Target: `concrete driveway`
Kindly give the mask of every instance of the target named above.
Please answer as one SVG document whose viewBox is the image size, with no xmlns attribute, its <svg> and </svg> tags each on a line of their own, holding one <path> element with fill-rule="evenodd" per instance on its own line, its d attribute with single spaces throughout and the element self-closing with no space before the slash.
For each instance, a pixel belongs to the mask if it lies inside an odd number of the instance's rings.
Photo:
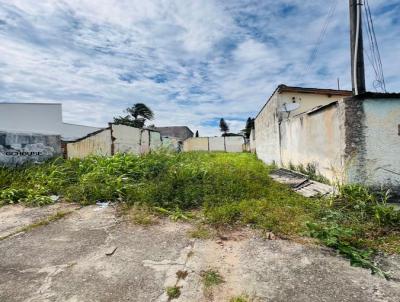
<svg viewBox="0 0 400 302">
<path fill-rule="evenodd" d="M 366 301 L 400 301 L 400 282 L 388 281 L 370 274 L 368 270 L 352 267 L 347 260 L 335 255 L 331 251 L 318 247 L 306 246 L 285 240 L 265 240 L 249 229 L 229 233 L 224 240 L 202 240 L 189 238 L 188 233 L 192 225 L 164 220 L 158 225 L 147 227 L 133 225 L 118 218 L 114 207 L 101 208 L 94 206 L 80 208 L 72 207 L 72 213 L 58 220 L 9 237 L 0 241 L 0 302 L 17 301 L 74 301 L 78 302 L 99 301 L 136 301 L 140 302 L 155 301 L 228 301 L 235 296 L 246 295 L 249 301 Z M 202 281 L 203 272 L 210 269 L 218 271 L 225 281 L 221 284 L 210 288 L 204 288 Z M 170 286 L 179 286 L 181 293 L 180 298 L 169 300 L 164 289 Z M 27 213 L 21 210 L 10 221 L 14 221 L 13 228 L 17 230 L 16 219 L 19 214 L 24 223 L 31 220 L 25 218 Z M 10 207 L 2 207 L 0 211 L 0 219 L 10 215 Z M 37 211 L 50 214 L 55 211 L 48 208 L 42 208 Z M 187 272 L 187 277 L 177 276 L 177 272 Z M 1 230 L 7 228 L 3 222 Z"/>
</svg>

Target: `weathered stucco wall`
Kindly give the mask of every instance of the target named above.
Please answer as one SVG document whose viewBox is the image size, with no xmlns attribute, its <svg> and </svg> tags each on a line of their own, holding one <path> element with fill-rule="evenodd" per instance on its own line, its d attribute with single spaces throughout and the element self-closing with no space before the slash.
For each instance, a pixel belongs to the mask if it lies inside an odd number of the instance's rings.
<svg viewBox="0 0 400 302">
<path fill-rule="evenodd" d="M 112 131 L 112 135 L 114 139 L 114 154 L 119 153 L 128 153 L 141 154 L 141 129 L 133 127 L 122 125 L 112 125 L 111 127 Z M 148 145 L 148 140 L 145 144 Z"/>
<path fill-rule="evenodd" d="M 240 136 L 229 136 L 225 137 L 198 137 L 190 138 L 184 141 L 183 146 L 183 151 L 215 151 L 238 152 L 242 152 L 243 150 L 244 138 Z"/>
<path fill-rule="evenodd" d="M 360 96 L 346 98 L 298 115 L 291 114 L 289 118 L 277 120 L 278 115 L 274 116 L 273 112 L 277 107 L 278 101 L 272 98 L 258 116 L 255 123 L 256 147 L 257 154 L 263 161 L 270 162 L 275 160 L 277 164 L 285 166 L 294 165 L 302 165 L 306 167 L 309 163 L 316 168 L 317 172 L 334 182 L 353 183 L 361 183 L 375 188 L 388 187 L 400 194 L 400 98 L 398 94 L 385 94 L 367 93 Z"/>
<path fill-rule="evenodd" d="M 112 143 L 111 136 L 111 129 L 106 129 L 100 132 L 82 139 L 75 142 L 71 142 L 66 145 L 67 151 L 67 158 L 83 158 L 89 155 L 111 155 L 112 153 L 111 147 Z"/>
<path fill-rule="evenodd" d="M 182 151 L 183 147 L 183 143 L 179 138 L 167 137 L 162 137 L 162 146 L 163 148 L 171 151 L 175 151 L 179 152 Z"/>
<path fill-rule="evenodd" d="M 356 160 L 353 160 L 349 170 L 349 182 L 356 182 L 361 181 L 376 187 L 385 186 L 393 188 L 400 193 L 400 98 L 395 98 L 385 99 L 376 98 L 372 99 L 365 99 L 358 108 L 358 112 L 352 116 L 358 117 L 362 125 L 359 135 L 359 145 L 358 154 L 355 154 Z M 361 101 L 356 101 L 360 104 Z"/>
<path fill-rule="evenodd" d="M 273 95 L 269 101 L 258 115 L 255 120 L 255 126 L 256 148 L 257 156 L 264 162 L 269 164 L 274 162 L 279 163 L 280 162 L 279 147 L 278 120 L 277 107 L 278 109 L 278 103 L 277 94 Z"/>
<path fill-rule="evenodd" d="M 323 106 L 341 99 L 341 96 L 333 96 L 321 94 L 300 93 L 282 92 L 283 93 L 275 92 L 256 117 L 255 122 L 255 129 L 256 151 L 258 157 L 266 163 L 275 163 L 280 164 L 279 133 L 278 125 L 280 120 L 284 120 L 310 110 L 318 106 Z M 286 112 L 277 112 L 285 103 L 287 104 L 291 103 L 294 101 L 299 104 L 299 108 L 291 112 L 289 116 Z"/>
<path fill-rule="evenodd" d="M 222 137 L 210 137 L 209 139 L 209 143 L 210 151 L 225 151 L 225 145 L 224 138 Z"/>
<path fill-rule="evenodd" d="M 146 130 L 145 131 L 149 132 L 150 138 L 150 150 L 153 151 L 160 149 L 162 145 L 162 141 L 160 132 L 156 131 L 152 131 Z"/>
<path fill-rule="evenodd" d="M 157 131 L 153 131 L 145 129 L 141 129 L 140 150 L 140 154 L 145 154 L 151 152 L 149 151 L 154 151 L 158 150 L 161 146 L 162 145 L 161 136 L 159 132 Z"/>
<path fill-rule="evenodd" d="M 344 148 L 343 117 L 342 112 L 338 103 L 333 103 L 320 109 L 299 115 L 282 122 L 280 127 L 281 139 L 281 165 L 288 167 L 291 165 L 307 167 L 309 165 L 316 169 L 320 174 L 333 181 L 342 181 L 343 177 Z"/>
<path fill-rule="evenodd" d="M 159 132 L 150 130 L 131 127 L 123 125 L 116 125 L 112 124 L 110 127 L 92 134 L 86 137 L 73 142 L 68 142 L 66 146 L 68 158 L 83 158 L 89 155 L 112 155 L 118 153 L 144 154 L 161 147 L 161 137 Z"/>
<path fill-rule="evenodd" d="M 61 139 L 59 135 L 28 134 L 20 133 L 0 132 L 0 166 L 14 166 L 23 164 L 29 162 L 41 162 L 53 157 L 61 156 Z"/>
<path fill-rule="evenodd" d="M 230 137 L 225 137 L 225 140 L 226 152 L 243 152 L 244 145 L 245 141 L 243 137 L 241 136 L 232 136 Z"/>
<path fill-rule="evenodd" d="M 185 152 L 190 151 L 209 151 L 209 142 L 207 137 L 199 137 L 195 138 L 190 138 L 186 139 L 183 143 L 183 149 Z"/>
</svg>

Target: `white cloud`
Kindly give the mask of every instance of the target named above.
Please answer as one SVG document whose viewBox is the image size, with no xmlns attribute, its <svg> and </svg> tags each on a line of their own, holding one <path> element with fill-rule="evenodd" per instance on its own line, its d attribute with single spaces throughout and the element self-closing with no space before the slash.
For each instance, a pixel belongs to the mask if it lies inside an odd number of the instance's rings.
<svg viewBox="0 0 400 302">
<path fill-rule="evenodd" d="M 156 113 L 155 123 L 161 125 L 188 125 L 202 134 L 219 135 L 218 120 L 223 116 L 235 131 L 242 129 L 248 116 L 256 114 L 277 85 L 281 83 L 336 88 L 336 78 L 341 77 L 342 88 L 349 88 L 348 13 L 347 3 L 340 1 L 317 57 L 310 68 L 306 69 L 310 53 L 332 2 L 289 0 L 244 1 L 238 0 L 225 1 L 209 0 L 196 1 L 178 0 L 62 0 L 31 1 L 27 0 L 0 0 L 0 101 L 40 101 L 63 102 L 65 121 L 103 126 L 132 103 L 140 101 L 148 104 Z M 397 19 L 400 9 L 395 0 L 386 1 L 381 0 L 371 3 L 373 10 L 380 13 L 375 20 L 389 91 L 400 90 L 399 64 L 397 58 L 400 48 L 400 28 Z M 371 90 L 373 80 L 369 71 L 367 82 Z"/>
</svg>

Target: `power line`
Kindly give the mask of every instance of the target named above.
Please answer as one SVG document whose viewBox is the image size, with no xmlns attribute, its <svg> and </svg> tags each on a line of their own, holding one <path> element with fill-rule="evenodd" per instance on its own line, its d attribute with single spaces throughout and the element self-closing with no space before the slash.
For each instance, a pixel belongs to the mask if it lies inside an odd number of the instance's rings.
<svg viewBox="0 0 400 302">
<path fill-rule="evenodd" d="M 368 35 L 369 47 L 370 55 L 367 51 L 367 56 L 371 64 L 375 74 L 375 80 L 373 84 L 375 91 L 379 89 L 386 93 L 386 87 L 381 58 L 377 40 L 372 16 L 371 11 L 368 0 L 364 0 L 364 8 L 366 19 L 366 27 Z"/>
<path fill-rule="evenodd" d="M 329 10 L 324 22 L 317 40 L 316 41 L 313 49 L 309 57 L 305 71 L 306 75 L 310 70 L 312 65 L 317 57 L 322 43 L 325 38 L 329 25 L 334 15 L 338 4 L 338 0 L 334 0 Z"/>
</svg>

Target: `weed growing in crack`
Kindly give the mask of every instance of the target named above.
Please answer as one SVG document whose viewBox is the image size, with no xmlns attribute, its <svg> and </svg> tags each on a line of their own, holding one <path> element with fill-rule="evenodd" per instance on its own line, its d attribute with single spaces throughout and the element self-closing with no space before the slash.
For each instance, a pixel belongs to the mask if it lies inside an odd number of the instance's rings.
<svg viewBox="0 0 400 302">
<path fill-rule="evenodd" d="M 239 295 L 241 296 L 233 297 L 228 301 L 231 302 L 250 302 L 249 298 L 245 295 Z"/>
<path fill-rule="evenodd" d="M 224 280 L 223 278 L 218 271 L 212 269 L 208 269 L 210 270 L 204 271 L 201 274 L 203 283 L 205 288 L 209 288 L 215 286 L 216 286 L 224 282 Z"/>
<path fill-rule="evenodd" d="M 170 299 L 175 299 L 179 297 L 181 293 L 180 288 L 176 286 L 172 286 L 174 287 L 167 287 L 166 290 L 167 295 L 169 298 Z"/>
</svg>

